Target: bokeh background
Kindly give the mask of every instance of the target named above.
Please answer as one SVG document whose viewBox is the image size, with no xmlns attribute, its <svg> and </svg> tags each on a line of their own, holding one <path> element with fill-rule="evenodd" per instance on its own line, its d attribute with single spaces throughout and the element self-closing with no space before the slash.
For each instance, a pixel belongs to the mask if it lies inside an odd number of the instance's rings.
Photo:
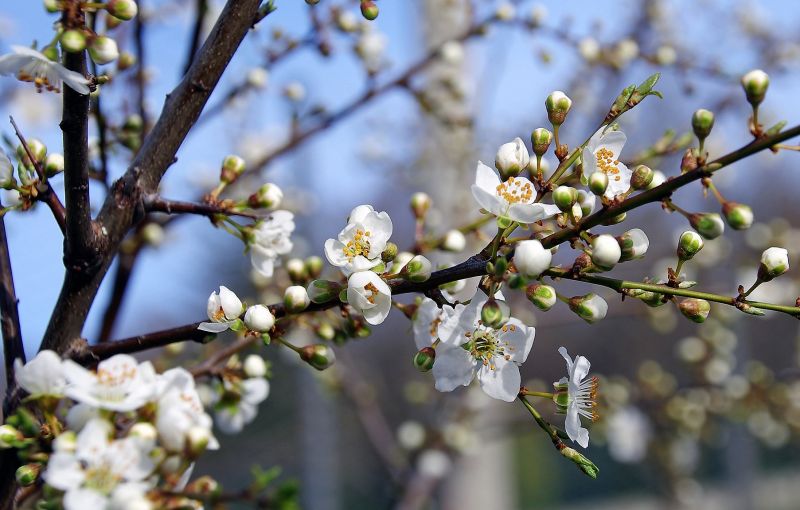
<svg viewBox="0 0 800 510">
<path fill-rule="evenodd" d="M 763 123 L 800 120 L 797 92 L 800 10 L 792 0 L 763 3 L 729 0 L 517 2 L 514 22 L 488 22 L 486 33 L 463 43 L 463 57 L 439 58 L 405 83 L 362 103 L 352 103 L 368 89 L 394 80 L 444 42 L 457 38 L 476 22 L 492 18 L 500 2 L 481 0 L 379 0 L 380 16 L 369 29 L 385 43 L 378 72 L 371 76 L 354 50 L 360 37 L 327 24 L 333 6 L 357 15 L 356 2 L 322 0 L 318 8 L 329 56 L 307 38 L 314 31 L 308 5 L 300 0 L 278 0 L 276 10 L 247 38 L 210 101 L 210 113 L 189 135 L 162 187 L 164 197 L 193 200 L 214 186 L 223 156 L 237 152 L 252 164 L 279 150 L 240 193 L 267 181 L 279 184 L 286 195 L 285 206 L 298 214 L 293 256 L 321 255 L 324 240 L 336 234 L 353 206 L 366 202 L 392 215 L 397 245 L 410 248 L 415 224 L 407 203 L 412 192 L 424 191 L 434 199 L 427 226 L 437 235 L 480 216 L 469 192 L 477 160 L 491 162 L 498 145 L 546 124 L 544 97 L 553 90 L 564 90 L 575 102 L 560 136 L 572 147 L 584 141 L 622 88 L 660 70 L 663 100 L 649 99 L 619 121 L 628 138 L 623 160 L 644 161 L 668 175 L 676 175 L 692 112 L 701 106 L 717 113 L 717 122 L 706 147 L 713 159 L 748 142 L 748 107 L 738 81 L 743 72 L 760 67 L 771 75 L 770 89 L 760 114 Z M 607 319 L 590 327 L 561 306 L 542 314 L 512 292 L 515 316 L 538 326 L 535 346 L 522 374 L 531 386 L 545 388 L 565 372 L 558 346 L 587 356 L 602 381 L 603 408 L 586 454 L 600 467 L 600 478 L 591 481 L 558 455 L 522 407 L 489 400 L 471 389 L 437 395 L 430 374 L 419 374 L 410 363 L 415 350 L 409 322 L 397 311 L 368 337 L 337 346 L 337 367 L 318 375 L 275 346 L 258 351 L 273 364 L 271 391 L 256 420 L 237 436 L 221 436 L 223 448 L 196 467 L 232 488 L 246 485 L 252 465 L 281 466 L 283 478 L 299 481 L 303 508 L 325 510 L 353 508 L 795 509 L 800 495 L 800 390 L 797 322 L 786 316 L 750 317 L 716 305 L 704 326 L 688 323 L 670 306 L 655 309 L 600 289 L 611 305 Z M 241 243 L 201 218 L 184 218 L 165 227 L 158 243 L 141 248 L 111 338 L 120 338 L 203 319 L 207 295 L 222 283 L 254 302 L 276 302 L 289 279 L 281 271 L 272 283 L 254 282 Z M 800 248 L 796 153 L 760 154 L 721 172 L 713 181 L 727 198 L 752 205 L 757 217 L 753 228 L 711 241 L 685 272 L 705 290 L 729 294 L 753 281 L 760 251 L 769 246 L 786 246 L 796 267 Z M 27 353 L 36 352 L 63 277 L 61 236 L 46 207 L 6 217 Z M 141 0 L 145 33 L 146 108 L 153 119 L 184 68 L 197 3 L 189 0 Z M 612 275 L 629 279 L 664 278 L 686 219 L 651 204 L 607 231 L 616 234 L 635 227 L 644 229 L 652 242 L 646 258 L 619 266 Z M 60 149 L 59 99 L 7 79 L 0 82 L 0 119 L 12 114 L 27 136 L 42 139 L 54 152 Z M 36 1 L 0 4 L 0 47 L 49 41 L 53 20 Z M 120 73 L 102 97 L 110 123 L 118 126 L 137 110 L 132 73 Z M 797 296 L 797 271 L 758 290 L 754 297 L 791 305 Z M 98 340 L 116 269 L 112 268 L 83 331 L 88 341 Z M 192 363 L 215 347 L 189 347 L 145 354 L 163 365 Z M 692 211 L 718 211 L 719 205 L 696 185 L 675 194 L 676 203 Z M 259 67 L 268 69 L 268 83 L 225 99 Z M 436 263 L 459 262 L 482 247 L 481 239 L 471 239 L 464 254 L 433 253 Z M 650 159 L 646 152 L 670 130 L 676 149 Z M 112 176 L 122 174 L 131 153 L 121 149 L 111 155 Z M 291 139 L 330 115 L 330 126 L 295 143 Z M 567 282 L 557 287 L 568 296 L 598 290 Z M 105 188 L 96 182 L 91 189 L 94 205 L 102 204 Z M 122 50 L 134 51 L 130 32 L 118 37 Z M 568 264 L 576 254 L 563 247 L 555 261 Z M 295 331 L 298 343 L 312 339 L 312 327 Z M 209 0 L 208 27 L 223 3 Z M 300 101 L 287 98 L 286 87 L 305 90 Z"/>
</svg>

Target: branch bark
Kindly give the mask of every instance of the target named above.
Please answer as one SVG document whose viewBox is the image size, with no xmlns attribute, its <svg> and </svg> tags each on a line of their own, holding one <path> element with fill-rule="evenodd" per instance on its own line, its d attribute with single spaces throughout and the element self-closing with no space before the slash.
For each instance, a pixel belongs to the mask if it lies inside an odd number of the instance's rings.
<svg viewBox="0 0 800 510">
<path fill-rule="evenodd" d="M 0 328 L 3 338 L 6 376 L 6 388 L 10 391 L 14 385 L 14 373 L 13 366 L 14 360 L 18 358 L 25 362 L 25 355 L 18 312 L 18 301 L 16 296 L 8 244 L 3 216 L 0 216 Z"/>
</svg>

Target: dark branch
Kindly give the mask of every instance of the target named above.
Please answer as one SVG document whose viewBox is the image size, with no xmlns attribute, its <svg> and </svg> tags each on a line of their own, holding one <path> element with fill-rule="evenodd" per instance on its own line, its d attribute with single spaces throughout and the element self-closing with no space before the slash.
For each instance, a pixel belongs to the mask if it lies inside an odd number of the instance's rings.
<svg viewBox="0 0 800 510">
<path fill-rule="evenodd" d="M 261 215 L 252 211 L 237 211 L 223 205 L 210 204 L 179 201 L 164 199 L 156 195 L 151 195 L 144 198 L 144 204 L 146 212 L 159 212 L 169 214 L 190 214 L 206 216 L 210 218 L 213 218 L 219 215 L 238 216 L 256 219 L 270 214 L 267 212 Z"/>
<path fill-rule="evenodd" d="M 208 10 L 208 4 L 207 0 L 195 0 L 196 8 L 195 16 L 188 53 L 187 52 L 186 62 L 184 66 L 184 73 L 188 72 L 189 68 L 190 68 L 201 42 L 202 30 Z"/>
<path fill-rule="evenodd" d="M 8 244 L 4 222 L 4 217 L 0 215 L 0 330 L 3 338 L 6 376 L 6 388 L 10 389 L 14 387 L 14 360 L 19 358 L 25 363 L 25 356 L 18 311 L 18 301 L 16 296 Z"/>
</svg>

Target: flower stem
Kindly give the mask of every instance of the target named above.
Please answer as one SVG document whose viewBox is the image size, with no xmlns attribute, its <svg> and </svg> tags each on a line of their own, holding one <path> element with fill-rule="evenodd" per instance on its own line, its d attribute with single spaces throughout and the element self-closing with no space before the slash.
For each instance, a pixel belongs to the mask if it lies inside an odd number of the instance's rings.
<svg viewBox="0 0 800 510">
<path fill-rule="evenodd" d="M 552 399 L 554 395 L 553 393 L 542 392 L 527 390 L 528 389 L 524 389 L 522 390 L 521 390 L 520 394 L 526 396 L 532 396 L 544 398 L 548 399 Z"/>
<path fill-rule="evenodd" d="M 563 449 L 564 445 L 559 436 L 556 428 L 543 419 L 539 413 L 530 403 L 525 397 L 524 395 L 519 395 L 519 399 L 532 416 L 539 426 L 543 430 L 547 433 L 555 447 L 559 450 Z"/>
</svg>

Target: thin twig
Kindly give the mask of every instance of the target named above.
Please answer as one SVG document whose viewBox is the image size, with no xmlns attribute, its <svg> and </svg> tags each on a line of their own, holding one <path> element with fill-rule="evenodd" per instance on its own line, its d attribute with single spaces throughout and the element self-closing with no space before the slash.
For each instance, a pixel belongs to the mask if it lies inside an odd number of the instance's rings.
<svg viewBox="0 0 800 510">
<path fill-rule="evenodd" d="M 144 204 L 146 212 L 159 212 L 169 214 L 189 214 L 200 215 L 212 218 L 220 215 L 235 216 L 239 216 L 254 219 L 258 219 L 267 216 L 268 212 L 262 214 L 252 211 L 238 211 L 223 205 L 189 202 L 165 199 L 156 195 L 151 195 L 144 198 Z"/>
<path fill-rule="evenodd" d="M 6 389 L 11 390 L 14 386 L 14 360 L 19 359 L 26 362 L 18 311 L 18 301 L 16 296 L 7 236 L 3 216 L 0 216 L 0 329 L 2 333 L 4 348 L 6 383 Z"/>
</svg>

